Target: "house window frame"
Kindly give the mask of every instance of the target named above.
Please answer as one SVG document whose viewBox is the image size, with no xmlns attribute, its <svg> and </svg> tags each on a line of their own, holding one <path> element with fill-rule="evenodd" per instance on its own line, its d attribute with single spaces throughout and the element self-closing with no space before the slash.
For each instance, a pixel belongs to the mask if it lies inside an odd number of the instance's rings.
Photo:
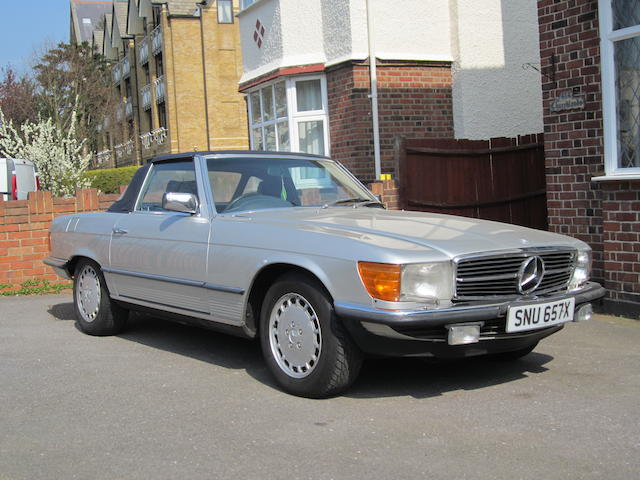
<svg viewBox="0 0 640 480">
<path fill-rule="evenodd" d="M 616 73 L 615 58 L 615 43 L 621 41 L 640 36 L 640 24 L 613 31 L 613 17 L 611 0 L 598 0 L 600 36 L 601 70 L 603 113 L 603 133 L 604 141 L 605 177 L 598 177 L 593 179 L 628 179 L 629 177 L 640 178 L 640 167 L 620 167 L 618 141 L 618 123 Z"/>
<path fill-rule="evenodd" d="M 216 0 L 217 20 L 219 24 L 233 24 L 234 22 L 233 4 L 233 0 Z M 221 21 L 221 9 L 224 5 L 229 9 L 230 13 L 230 21 Z"/>
<path fill-rule="evenodd" d="M 299 124 L 306 121 L 323 121 L 323 130 L 324 156 L 330 156 L 327 84 L 325 75 L 312 74 L 278 78 L 261 84 L 247 91 L 248 117 L 251 149 L 255 150 L 256 146 L 254 142 L 254 129 L 261 128 L 263 150 L 266 150 L 266 142 L 265 127 L 284 122 L 285 117 L 277 117 L 275 102 L 275 85 L 281 82 L 285 83 L 287 110 L 286 120 L 289 128 L 289 147 L 287 151 L 305 153 L 300 151 L 299 132 Z M 320 80 L 322 109 L 298 112 L 296 85 L 298 81 Z M 253 104 L 251 100 L 251 95 L 268 87 L 272 88 L 273 108 L 273 119 L 266 121 L 262 121 L 263 103 L 263 94 L 259 96 L 261 117 L 259 122 L 253 122 Z M 276 151 L 282 151 L 279 144 L 279 139 L 276 132 Z"/>
</svg>

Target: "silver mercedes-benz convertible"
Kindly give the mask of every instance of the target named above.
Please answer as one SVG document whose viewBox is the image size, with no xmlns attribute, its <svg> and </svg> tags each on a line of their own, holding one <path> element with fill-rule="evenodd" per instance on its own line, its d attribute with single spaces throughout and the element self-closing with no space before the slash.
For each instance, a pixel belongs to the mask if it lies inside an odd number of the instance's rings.
<svg viewBox="0 0 640 480">
<path fill-rule="evenodd" d="M 199 152 L 158 158 L 138 170 L 122 197 L 105 212 L 67 215 L 55 219 L 50 228 L 51 255 L 44 261 L 60 275 L 74 279 L 74 304 L 79 327 L 90 335 L 112 335 L 122 331 L 130 310 L 145 311 L 166 318 L 260 339 L 265 361 L 279 384 L 288 392 L 307 397 L 331 396 L 347 388 L 357 377 L 364 355 L 462 357 L 486 354 L 512 360 L 530 353 L 541 339 L 560 330 L 566 322 L 590 319 L 592 302 L 605 294 L 602 286 L 590 282 L 591 250 L 584 242 L 568 237 L 506 224 L 447 215 L 388 210 L 345 168 L 328 158 L 309 155 L 267 152 Z"/>
</svg>

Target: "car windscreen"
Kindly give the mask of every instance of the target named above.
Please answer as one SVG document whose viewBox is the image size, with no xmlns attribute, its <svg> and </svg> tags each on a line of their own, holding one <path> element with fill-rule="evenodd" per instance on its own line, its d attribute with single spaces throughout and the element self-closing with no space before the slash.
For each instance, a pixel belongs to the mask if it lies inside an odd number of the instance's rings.
<svg viewBox="0 0 640 480">
<path fill-rule="evenodd" d="M 330 160 L 310 158 L 282 158 L 266 157 L 212 158 L 207 159 L 208 176 L 218 213 L 271 208 L 318 207 L 330 205 L 345 205 L 355 202 L 370 202 L 375 200 L 365 187 L 356 180 L 341 166 Z"/>
</svg>

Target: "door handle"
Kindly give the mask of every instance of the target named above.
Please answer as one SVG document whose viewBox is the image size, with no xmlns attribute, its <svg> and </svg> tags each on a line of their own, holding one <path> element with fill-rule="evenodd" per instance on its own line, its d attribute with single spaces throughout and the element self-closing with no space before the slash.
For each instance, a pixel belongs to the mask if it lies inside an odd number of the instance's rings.
<svg viewBox="0 0 640 480">
<path fill-rule="evenodd" d="M 114 235 L 123 235 L 128 233 L 128 231 L 124 229 L 120 228 L 114 228 L 113 227 L 112 232 Z"/>
</svg>

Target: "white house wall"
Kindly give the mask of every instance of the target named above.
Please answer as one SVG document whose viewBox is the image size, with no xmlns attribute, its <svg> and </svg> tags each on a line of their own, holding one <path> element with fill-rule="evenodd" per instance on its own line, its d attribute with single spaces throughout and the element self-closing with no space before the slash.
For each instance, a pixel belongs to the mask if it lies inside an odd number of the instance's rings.
<svg viewBox="0 0 640 480">
<path fill-rule="evenodd" d="M 317 0 L 280 0 L 282 24 L 287 27 L 282 29 L 283 52 L 283 66 L 305 65 L 325 62 L 323 43 L 323 31 L 321 2 Z"/>
<path fill-rule="evenodd" d="M 281 9 L 279 0 L 262 0 L 251 6 L 245 11 L 240 13 L 240 30 L 242 47 L 243 73 L 240 83 L 259 77 L 264 74 L 277 69 L 285 65 L 283 57 L 283 45 Z M 265 31 L 261 47 L 257 46 L 254 36 L 257 20 L 264 27 Z"/>
<path fill-rule="evenodd" d="M 279 68 L 320 63 L 330 65 L 352 59 L 362 60 L 368 57 L 366 0 L 267 0 L 260 0 L 239 14 L 243 51 L 243 83 Z M 391 3 L 386 0 L 371 0 L 375 29 L 375 40 L 376 56 L 381 59 L 410 60 L 452 60 L 450 31 L 449 0 L 404 0 Z M 258 48 L 253 38 L 257 20 L 265 27 L 264 43 Z"/>
<path fill-rule="evenodd" d="M 376 57 L 385 60 L 420 60 L 449 61 L 453 60 L 451 48 L 449 0 L 405 0 L 393 2 L 382 0 L 371 0 L 372 13 L 375 33 L 374 40 Z M 351 0 L 352 49 L 351 56 L 355 59 L 363 59 L 368 57 L 368 40 L 367 31 L 366 0 Z M 337 63 L 340 59 L 329 58 L 328 63 Z M 341 2 L 334 0 L 334 4 Z"/>
<path fill-rule="evenodd" d="M 374 24 L 376 57 L 383 60 L 452 61 L 454 129 L 456 138 L 479 139 L 542 132 L 542 99 L 539 73 L 525 64 L 540 68 L 536 3 L 532 0 L 396 0 L 371 0 Z M 240 83 L 245 83 L 282 68 L 316 64 L 333 65 L 349 60 L 362 60 L 368 57 L 366 0 L 259 0 L 239 14 L 243 53 L 243 75 Z M 253 37 L 258 20 L 265 29 L 263 43 L 259 49 Z"/>
<path fill-rule="evenodd" d="M 455 59 L 453 66 L 453 99 L 454 129 L 456 138 L 473 139 L 485 139 L 501 136 L 511 137 L 516 135 L 542 132 L 542 98 L 540 74 L 526 63 L 539 68 L 540 64 L 536 2 L 525 0 L 452 0 L 452 18 L 457 21 L 452 33 L 452 43 Z"/>
</svg>

